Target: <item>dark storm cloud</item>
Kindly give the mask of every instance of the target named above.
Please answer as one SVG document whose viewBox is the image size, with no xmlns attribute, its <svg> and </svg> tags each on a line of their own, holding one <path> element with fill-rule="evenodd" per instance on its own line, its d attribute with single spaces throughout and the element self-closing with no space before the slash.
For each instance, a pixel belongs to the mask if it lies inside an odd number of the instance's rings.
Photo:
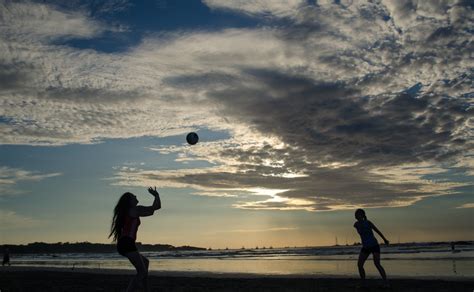
<svg viewBox="0 0 474 292">
<path fill-rule="evenodd" d="M 132 100 L 143 98 L 143 93 L 136 91 L 127 91 L 121 90 L 113 91 L 112 89 L 98 88 L 88 88 L 86 87 L 74 88 L 54 87 L 50 87 L 38 93 L 38 97 L 50 100 L 61 101 L 72 103 L 94 103 L 96 104 L 101 103 L 103 104 L 121 102 L 129 102 Z"/>
<path fill-rule="evenodd" d="M 327 84 L 308 79 L 271 72 L 254 70 L 245 72 L 261 84 L 258 89 L 248 88 L 243 85 L 227 90 L 222 90 L 211 94 L 222 107 L 222 114 L 243 122 L 247 122 L 261 133 L 276 136 L 289 145 L 305 150 L 305 155 L 312 160 L 322 159 L 361 163 L 365 165 L 396 165 L 404 163 L 447 159 L 460 153 L 468 147 L 468 142 L 456 134 L 457 129 L 463 126 L 472 115 L 472 108 L 461 100 L 446 97 L 434 98 L 430 96 L 415 95 L 405 92 L 375 96 L 364 96 L 350 85 L 341 83 Z"/>
<path fill-rule="evenodd" d="M 163 79 L 164 83 L 173 87 L 178 88 L 186 89 L 190 88 L 197 89 L 204 89 L 211 86 L 211 87 L 221 85 L 230 86 L 239 84 L 239 80 L 236 80 L 236 76 L 231 74 L 226 74 L 211 72 L 203 74 L 194 74 L 173 76 L 167 77 Z"/>
<path fill-rule="evenodd" d="M 24 84 L 24 82 L 28 79 L 26 75 L 21 72 L 15 71 L 14 71 L 9 68 L 4 69 L 0 68 L 1 72 L 0 73 L 0 90 L 5 91 L 3 90 L 15 89 L 19 87 Z M 0 67 L 5 67 L 3 66 L 0 65 Z"/>
<path fill-rule="evenodd" d="M 32 64 L 25 62 L 5 62 L 0 59 L 0 91 L 9 91 L 14 92 L 20 90 L 25 90 L 31 86 L 31 82 L 34 78 L 32 77 L 37 73 L 37 69 Z"/>
</svg>

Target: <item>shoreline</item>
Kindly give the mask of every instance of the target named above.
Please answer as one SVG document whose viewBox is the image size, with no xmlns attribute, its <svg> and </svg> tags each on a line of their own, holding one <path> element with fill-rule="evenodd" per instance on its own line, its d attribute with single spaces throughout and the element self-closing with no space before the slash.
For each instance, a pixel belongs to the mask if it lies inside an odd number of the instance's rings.
<svg viewBox="0 0 474 292">
<path fill-rule="evenodd" d="M 340 276 L 312 275 L 268 275 L 246 274 L 226 274 L 202 272 L 150 272 L 149 281 L 152 291 L 270 291 L 390 291 L 415 291 L 419 292 L 430 291 L 467 291 L 471 292 L 474 288 L 474 278 L 460 279 L 393 278 L 389 278 L 390 288 L 384 288 L 381 278 L 368 278 L 364 286 L 360 288 L 361 282 L 357 275 L 344 277 Z M 136 273 L 132 270 L 88 269 L 83 268 L 77 269 L 21 267 L 1 267 L 0 272 L 0 288 L 1 292 L 12 291 L 124 291 L 129 281 Z"/>
<path fill-rule="evenodd" d="M 149 271 L 149 276 L 160 277 L 180 277 L 189 278 L 200 277 L 208 278 L 245 279 L 265 278 L 290 279 L 351 279 L 353 278 L 358 279 L 358 274 L 348 275 L 318 274 L 284 274 L 270 273 L 266 274 L 260 273 L 250 273 L 224 272 L 220 273 L 207 271 Z M 136 270 L 131 267 L 125 269 L 95 268 L 87 268 L 81 267 L 77 268 L 55 267 L 27 266 L 0 266 L 0 275 L 7 272 L 39 272 L 88 274 L 117 275 L 124 275 L 133 276 Z M 389 278 L 393 280 L 438 280 L 454 282 L 474 281 L 474 277 L 462 276 L 415 276 L 411 277 L 394 275 Z M 366 279 L 373 280 L 379 280 L 380 276 L 372 276 L 368 275 Z"/>
</svg>

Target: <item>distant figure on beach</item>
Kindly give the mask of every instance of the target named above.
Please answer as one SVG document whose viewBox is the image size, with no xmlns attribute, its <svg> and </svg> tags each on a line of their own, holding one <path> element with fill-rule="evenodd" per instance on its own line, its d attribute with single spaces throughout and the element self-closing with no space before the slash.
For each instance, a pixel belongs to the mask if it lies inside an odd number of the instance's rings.
<svg viewBox="0 0 474 292">
<path fill-rule="evenodd" d="M 373 234 L 373 230 L 381 236 L 387 246 L 390 243 L 371 221 L 367 220 L 367 218 L 364 210 L 358 208 L 355 213 L 355 217 L 357 220 L 354 225 L 361 238 L 362 244 L 362 248 L 359 255 L 358 264 L 358 268 L 361 279 L 365 281 L 365 275 L 364 264 L 366 260 L 372 252 L 374 263 L 380 274 L 385 282 L 385 285 L 389 285 L 387 283 L 386 274 L 384 269 L 380 263 L 380 247 L 377 240 Z"/>
<path fill-rule="evenodd" d="M 451 247 L 452 253 L 460 253 L 461 251 L 462 250 L 457 250 L 455 246 L 456 244 L 456 242 L 451 242 Z"/>
<path fill-rule="evenodd" d="M 9 267 L 10 265 L 10 255 L 9 248 L 7 247 L 5 247 L 4 252 L 2 266 L 8 265 Z"/>
<path fill-rule="evenodd" d="M 138 201 L 135 195 L 129 192 L 124 193 L 120 198 L 114 209 L 114 213 L 109 238 L 113 235 L 113 241 L 117 243 L 117 250 L 120 255 L 127 257 L 136 269 L 137 274 L 130 282 L 126 291 L 134 291 L 135 288 L 141 288 L 149 292 L 148 282 L 147 278 L 148 274 L 149 260 L 138 252 L 135 242 L 136 242 L 138 228 L 140 224 L 140 217 L 144 217 L 153 215 L 155 211 L 161 208 L 161 202 L 159 194 L 156 190 L 150 187 L 147 191 L 155 197 L 152 206 L 145 206 L 137 205 Z"/>
</svg>

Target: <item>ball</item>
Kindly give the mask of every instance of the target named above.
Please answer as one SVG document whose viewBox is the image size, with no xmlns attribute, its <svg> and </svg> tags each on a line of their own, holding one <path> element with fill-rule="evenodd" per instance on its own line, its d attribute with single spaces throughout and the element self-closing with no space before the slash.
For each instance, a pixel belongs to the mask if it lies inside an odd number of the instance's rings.
<svg viewBox="0 0 474 292">
<path fill-rule="evenodd" d="M 197 134 L 194 132 L 192 132 L 188 134 L 187 133 L 186 140 L 190 145 L 194 145 L 198 142 L 199 138 Z"/>
</svg>

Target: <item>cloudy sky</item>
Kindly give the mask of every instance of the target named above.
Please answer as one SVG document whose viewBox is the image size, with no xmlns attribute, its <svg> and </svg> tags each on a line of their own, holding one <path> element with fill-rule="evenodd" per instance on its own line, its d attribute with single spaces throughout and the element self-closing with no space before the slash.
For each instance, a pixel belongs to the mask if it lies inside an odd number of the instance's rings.
<svg viewBox="0 0 474 292">
<path fill-rule="evenodd" d="M 370 1 L 246 0 L 151 0 L 131 2 L 126 0 L 22 1 L 0 1 L 0 243 L 76 241 L 111 242 L 107 237 L 114 204 L 124 191 L 134 192 L 143 205 L 153 202 L 145 187 L 158 186 L 164 207 L 153 217 L 142 220 L 138 241 L 216 247 L 329 245 L 359 240 L 352 227 L 354 208 L 365 208 L 369 217 L 392 242 L 473 239 L 474 216 L 473 77 L 473 6 L 468 1 L 386 0 Z M 185 143 L 186 132 L 197 131 L 201 141 L 193 147 Z"/>
</svg>

